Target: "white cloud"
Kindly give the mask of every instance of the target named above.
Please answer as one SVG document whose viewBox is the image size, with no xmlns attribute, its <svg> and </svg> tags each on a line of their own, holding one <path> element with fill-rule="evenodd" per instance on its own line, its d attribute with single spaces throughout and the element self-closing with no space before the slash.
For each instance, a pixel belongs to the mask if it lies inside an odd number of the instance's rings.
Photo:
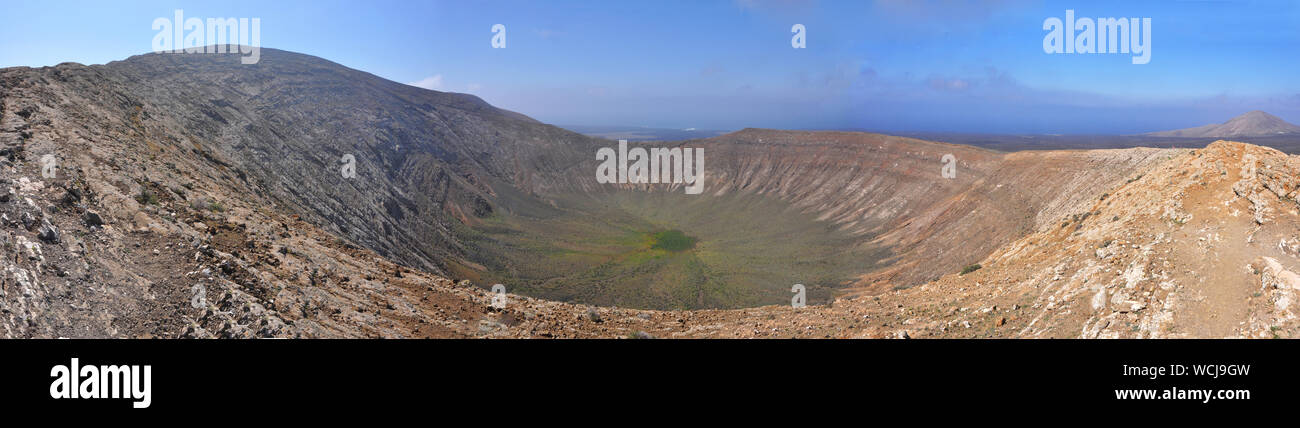
<svg viewBox="0 0 1300 428">
<path fill-rule="evenodd" d="M 432 90 L 437 90 L 443 87 L 443 76 L 439 74 L 433 76 L 427 77 L 419 81 L 407 83 L 409 85 Z"/>
</svg>

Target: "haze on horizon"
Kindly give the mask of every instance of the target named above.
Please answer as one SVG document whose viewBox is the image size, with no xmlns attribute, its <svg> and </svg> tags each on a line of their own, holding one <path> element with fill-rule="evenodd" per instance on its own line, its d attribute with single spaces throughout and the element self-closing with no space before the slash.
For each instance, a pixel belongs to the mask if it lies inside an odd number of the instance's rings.
<svg viewBox="0 0 1300 428">
<path fill-rule="evenodd" d="M 262 46 L 314 55 L 386 78 L 441 91 L 472 93 L 497 106 L 555 124 L 714 129 L 756 127 L 794 129 L 864 129 L 905 132 L 1133 134 L 1221 123 L 1246 111 L 1263 110 L 1292 123 L 1300 123 L 1300 81 L 1293 72 L 1300 67 L 1300 3 L 1248 1 L 1182 2 L 932 1 L 842 1 L 730 0 L 650 2 L 522 1 L 466 2 L 321 2 L 310 9 L 296 5 L 246 1 L 211 3 L 146 1 L 125 4 L 79 3 L 59 8 L 77 13 L 48 13 L 49 5 L 36 2 L 10 4 L 0 32 L 0 67 L 54 65 L 62 62 L 103 63 L 150 51 L 151 21 L 183 8 L 187 17 L 260 17 Z M 1068 8 L 1078 17 L 1152 18 L 1152 62 L 1135 66 L 1125 54 L 1049 55 L 1042 51 L 1045 18 L 1063 18 Z M 507 49 L 491 49 L 492 25 L 507 25 Z M 794 23 L 807 27 L 807 49 L 793 49 L 790 43 Z"/>
</svg>

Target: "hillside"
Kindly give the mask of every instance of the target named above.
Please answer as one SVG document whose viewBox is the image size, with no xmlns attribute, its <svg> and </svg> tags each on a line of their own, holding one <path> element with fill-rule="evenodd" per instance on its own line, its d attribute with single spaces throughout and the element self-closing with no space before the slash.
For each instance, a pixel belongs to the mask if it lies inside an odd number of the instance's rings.
<svg viewBox="0 0 1300 428">
<path fill-rule="evenodd" d="M 595 150 L 618 144 L 546 125 L 467 95 L 430 91 L 389 81 L 314 57 L 264 48 L 262 62 L 249 67 L 226 55 L 142 55 L 100 66 L 0 69 L 0 210 L 3 238 L 0 334 L 6 337 L 627 337 L 642 333 L 657 337 L 884 337 L 907 330 L 909 336 L 1258 336 L 1258 326 L 1290 334 L 1288 288 L 1268 288 L 1242 297 L 1240 288 L 1293 276 L 1294 244 L 1294 160 L 1279 152 L 1236 143 L 1216 143 L 1206 150 L 1149 149 L 1001 152 L 878 134 L 750 129 L 702 140 L 661 143 L 707 150 L 705 192 L 687 196 L 678 185 L 597 184 Z M 810 307 L 797 310 L 785 306 L 793 283 L 808 284 Z M 504 310 L 492 308 L 489 287 L 499 281 L 512 293 Z M 958 159 L 956 178 L 939 175 L 945 153 Z M 355 178 L 341 175 L 347 154 L 355 159 Z M 963 276 L 955 273 L 977 261 L 985 268 Z M 1121 326 L 1157 322 L 1155 329 L 1122 330 Z M 667 235 L 688 245 L 660 246 Z"/>
</svg>

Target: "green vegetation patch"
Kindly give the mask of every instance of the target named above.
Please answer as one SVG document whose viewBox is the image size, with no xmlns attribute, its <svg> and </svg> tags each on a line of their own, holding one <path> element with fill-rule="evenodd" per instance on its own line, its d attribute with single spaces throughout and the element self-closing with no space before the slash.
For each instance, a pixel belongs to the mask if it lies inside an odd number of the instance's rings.
<svg viewBox="0 0 1300 428">
<path fill-rule="evenodd" d="M 694 248 L 697 239 L 687 235 L 679 230 L 674 229 L 656 233 L 652 235 L 653 240 L 652 249 L 660 249 L 672 252 L 678 252 L 688 250 Z"/>
<path fill-rule="evenodd" d="M 703 198 L 678 192 L 651 192 L 630 191 L 593 194 L 556 194 L 548 197 L 556 203 L 531 205 L 525 195 L 507 195 L 497 200 L 502 209 L 474 226 L 456 230 L 472 261 L 483 266 L 477 284 L 505 284 L 510 292 L 548 299 L 608 306 L 670 310 L 683 309 L 732 308 L 790 304 L 792 284 L 807 284 L 807 303 L 813 305 L 830 301 L 835 290 L 853 281 L 858 275 L 878 268 L 895 256 L 889 248 L 870 244 L 872 237 L 847 234 L 839 226 L 818 221 L 786 203 L 758 195 L 733 195 Z"/>
</svg>

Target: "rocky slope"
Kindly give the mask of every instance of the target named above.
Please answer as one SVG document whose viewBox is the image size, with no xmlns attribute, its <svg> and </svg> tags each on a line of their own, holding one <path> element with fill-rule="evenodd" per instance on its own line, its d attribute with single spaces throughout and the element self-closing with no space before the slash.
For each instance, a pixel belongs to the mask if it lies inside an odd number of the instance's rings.
<svg viewBox="0 0 1300 428">
<path fill-rule="evenodd" d="M 1295 253 L 1295 161 L 1273 150 L 1222 142 L 1200 151 L 1143 149 L 1004 153 L 876 134 L 753 130 L 674 144 L 707 148 L 706 188 L 699 205 L 740 193 L 790 207 L 790 213 L 831 227 L 848 248 L 880 248 L 889 256 L 860 263 L 860 275 L 826 304 L 797 309 L 779 305 L 737 310 L 657 311 L 591 306 L 510 295 L 498 310 L 487 284 L 462 280 L 503 261 L 474 239 L 495 215 L 593 215 L 582 208 L 635 195 L 677 194 L 682 189 L 664 185 L 611 185 L 595 183 L 595 149 L 616 143 L 581 136 L 488 105 L 475 97 L 412 88 L 305 55 L 266 49 L 258 66 L 241 66 L 233 55 L 144 55 L 100 66 L 0 69 L 0 310 L 0 336 L 15 337 L 846 337 L 929 336 L 1124 337 L 1289 335 L 1295 329 L 1289 310 Z M 958 159 L 956 178 L 939 175 L 945 153 Z M 341 175 L 347 154 L 355 161 L 356 177 Z M 984 268 L 962 276 L 955 272 L 976 261 Z"/>
<path fill-rule="evenodd" d="M 1295 316 L 1300 229 L 1297 217 L 1296 189 L 1300 182 L 1300 158 L 1244 143 L 1217 142 L 1202 150 L 1165 152 L 1168 159 L 1154 169 L 1079 207 L 1081 215 L 1068 215 L 993 253 L 981 262 L 983 268 L 965 275 L 953 274 L 917 288 L 838 301 L 834 305 L 806 311 L 783 310 L 787 323 L 768 334 L 886 337 L 1077 337 L 1086 338 L 1235 337 L 1294 337 L 1299 327 Z"/>
</svg>

